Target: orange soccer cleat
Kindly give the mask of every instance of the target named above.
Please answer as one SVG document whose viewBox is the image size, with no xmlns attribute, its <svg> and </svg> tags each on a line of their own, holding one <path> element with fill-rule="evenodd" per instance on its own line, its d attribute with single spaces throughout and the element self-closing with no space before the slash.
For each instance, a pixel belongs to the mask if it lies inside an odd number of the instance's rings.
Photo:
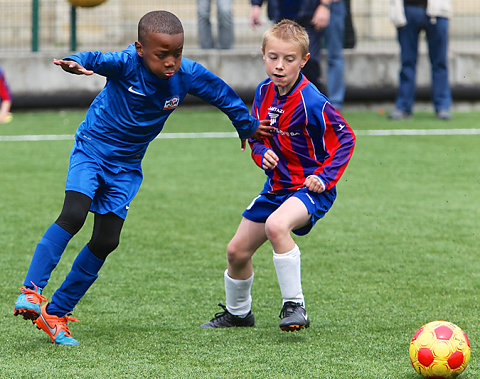
<svg viewBox="0 0 480 379">
<path fill-rule="evenodd" d="M 71 336 L 69 328 L 67 324 L 68 320 L 69 321 L 75 322 L 80 321 L 67 315 L 61 317 L 54 315 L 49 315 L 46 310 L 48 303 L 41 307 L 41 311 L 40 315 L 34 322 L 39 330 L 40 328 L 47 333 L 51 337 L 53 344 L 68 345 L 79 345 L 79 342 L 72 337 Z"/>
</svg>

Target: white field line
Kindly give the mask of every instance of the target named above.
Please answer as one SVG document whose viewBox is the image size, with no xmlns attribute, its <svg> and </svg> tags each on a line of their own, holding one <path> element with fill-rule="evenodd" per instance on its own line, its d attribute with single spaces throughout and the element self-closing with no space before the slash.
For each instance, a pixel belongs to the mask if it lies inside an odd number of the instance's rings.
<svg viewBox="0 0 480 379">
<path fill-rule="evenodd" d="M 395 129 L 373 130 L 360 130 L 354 132 L 358 136 L 435 136 L 458 135 L 480 135 L 480 129 L 471 128 L 473 129 Z M 212 138 L 238 138 L 237 132 L 203 132 L 201 133 L 161 133 L 155 138 L 160 139 L 189 139 Z M 74 136 L 72 135 L 17 135 L 15 136 L 0 136 L 0 142 L 19 141 L 45 141 L 68 140 L 73 140 Z"/>
<path fill-rule="evenodd" d="M 473 129 L 397 129 L 375 130 L 365 130 L 355 131 L 355 134 L 361 136 L 407 136 L 436 135 L 440 136 L 451 135 L 480 135 L 480 129 L 476 129 L 472 128 Z"/>
<path fill-rule="evenodd" d="M 0 141 L 4 142 L 5 141 L 43 141 L 66 140 L 73 140 L 74 135 L 17 135 L 15 136 L 0 136 Z"/>
</svg>

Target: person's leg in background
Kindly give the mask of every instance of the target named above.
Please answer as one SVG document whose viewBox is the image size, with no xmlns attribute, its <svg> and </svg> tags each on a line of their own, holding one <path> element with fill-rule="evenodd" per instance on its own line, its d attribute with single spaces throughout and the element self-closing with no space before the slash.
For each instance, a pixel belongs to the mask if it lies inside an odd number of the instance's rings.
<svg viewBox="0 0 480 379">
<path fill-rule="evenodd" d="M 326 89 L 322 78 L 321 65 L 323 38 L 323 31 L 319 31 L 315 29 L 311 26 L 306 26 L 305 28 L 309 36 L 309 49 L 310 57 L 302 70 L 302 72 L 310 82 L 312 82 L 318 89 L 322 93 L 326 94 Z"/>
<path fill-rule="evenodd" d="M 397 119 L 404 118 L 411 116 L 415 99 L 416 87 L 416 70 L 418 54 L 418 40 L 426 12 L 423 8 L 416 6 L 405 6 L 405 12 L 407 20 L 406 25 L 397 29 L 397 32 L 400 49 L 401 66 L 399 78 L 399 85 L 396 100 L 396 109 L 389 118 Z M 399 117 L 391 117 L 397 115 L 397 112 Z"/>
<path fill-rule="evenodd" d="M 345 93 L 344 62 L 344 54 L 343 50 L 344 46 L 345 30 L 346 7 L 344 1 L 340 0 L 331 3 L 330 20 L 329 24 L 325 30 L 325 45 L 327 52 L 327 60 L 328 64 L 327 77 L 327 94 L 330 101 L 337 110 L 341 110 L 343 108 Z"/>
<path fill-rule="evenodd" d="M 448 62 L 448 26 L 449 22 L 447 18 L 437 17 L 428 21 L 425 29 L 428 43 L 429 58 L 430 58 L 432 74 L 432 98 L 435 111 L 439 119 L 447 120 L 451 119 L 450 110 L 452 100 L 451 91 L 449 83 Z"/>
<path fill-rule="evenodd" d="M 233 0 L 217 0 L 217 11 L 218 33 L 218 44 L 220 49 L 232 49 L 234 42 L 234 33 L 233 10 Z"/>
<path fill-rule="evenodd" d="M 211 5 L 211 0 L 197 0 L 197 16 L 198 38 L 199 44 L 202 49 L 210 49 L 214 48 L 214 45 L 212 32 L 210 19 Z"/>
</svg>

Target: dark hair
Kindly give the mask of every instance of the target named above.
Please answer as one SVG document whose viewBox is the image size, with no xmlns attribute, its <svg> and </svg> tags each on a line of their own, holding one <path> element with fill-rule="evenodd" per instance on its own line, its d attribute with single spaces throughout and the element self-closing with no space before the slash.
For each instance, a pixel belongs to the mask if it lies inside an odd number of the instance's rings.
<svg viewBox="0 0 480 379">
<path fill-rule="evenodd" d="M 140 20 L 138 24 L 138 40 L 143 43 L 145 36 L 149 33 L 158 33 L 171 35 L 180 34 L 184 33 L 183 27 L 181 21 L 174 14 L 167 11 L 153 11 L 144 15 Z"/>
</svg>

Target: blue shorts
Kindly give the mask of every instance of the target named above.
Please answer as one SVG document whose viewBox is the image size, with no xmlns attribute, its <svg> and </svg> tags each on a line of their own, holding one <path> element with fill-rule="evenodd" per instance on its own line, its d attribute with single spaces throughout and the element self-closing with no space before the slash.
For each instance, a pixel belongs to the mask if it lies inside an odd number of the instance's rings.
<svg viewBox="0 0 480 379">
<path fill-rule="evenodd" d="M 96 158 L 83 147 L 81 141 L 77 141 L 73 148 L 70 157 L 69 167 L 67 175 L 65 191 L 75 191 L 84 194 L 92 199 L 90 211 L 99 214 L 106 214 L 112 212 L 125 220 L 130 202 L 131 202 L 137 193 L 142 181 L 143 176 L 140 168 L 136 170 L 117 168 L 114 173 L 113 170 Z"/>
<path fill-rule="evenodd" d="M 298 235 L 307 235 L 318 220 L 324 217 L 334 203 L 336 196 L 336 189 L 335 187 L 330 190 L 321 193 L 317 193 L 310 191 L 306 188 L 301 188 L 294 192 L 280 195 L 269 193 L 261 194 L 255 198 L 243 213 L 243 217 L 252 221 L 261 223 L 265 223 L 268 217 L 290 197 L 295 197 L 301 200 L 305 205 L 310 216 L 310 221 L 307 225 L 292 231 Z"/>
</svg>

